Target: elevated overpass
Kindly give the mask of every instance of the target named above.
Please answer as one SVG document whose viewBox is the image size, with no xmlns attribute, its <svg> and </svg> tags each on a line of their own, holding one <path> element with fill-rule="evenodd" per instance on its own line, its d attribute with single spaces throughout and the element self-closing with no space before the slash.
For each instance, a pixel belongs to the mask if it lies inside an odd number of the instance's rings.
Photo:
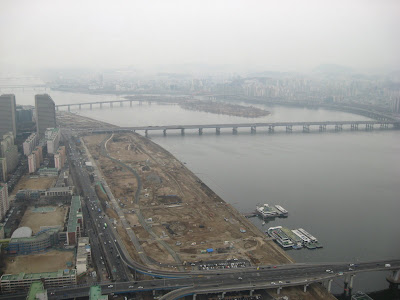
<svg viewBox="0 0 400 300">
<path fill-rule="evenodd" d="M 278 294 L 286 287 L 301 286 L 305 292 L 308 286 L 314 283 L 324 283 L 329 293 L 333 279 L 343 278 L 345 286 L 351 291 L 355 275 L 362 272 L 383 271 L 391 271 L 393 272 L 388 281 L 396 284 L 400 283 L 400 259 L 396 260 L 373 261 L 358 263 L 354 266 L 350 266 L 350 263 L 304 263 L 285 265 L 252 267 L 240 269 L 231 269 L 193 272 L 187 272 L 188 277 L 184 278 L 166 278 L 162 279 L 124 282 L 106 282 L 101 284 L 102 294 L 119 294 L 159 290 L 171 291 L 163 296 L 161 299 L 177 299 L 189 295 L 216 293 L 222 293 L 232 291 L 248 291 L 253 292 L 256 290 L 271 289 L 275 289 Z M 48 289 L 48 293 L 54 293 L 48 299 L 65 299 L 88 295 L 90 286 L 76 286 L 53 289 Z M 390 267 L 386 266 L 390 263 Z"/>
</svg>

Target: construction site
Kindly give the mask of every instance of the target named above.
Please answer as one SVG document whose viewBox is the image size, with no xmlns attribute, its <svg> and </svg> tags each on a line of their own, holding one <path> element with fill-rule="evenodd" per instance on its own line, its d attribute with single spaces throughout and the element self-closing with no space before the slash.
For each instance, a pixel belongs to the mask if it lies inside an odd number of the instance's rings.
<svg viewBox="0 0 400 300">
<path fill-rule="evenodd" d="M 143 250 L 154 268 L 165 270 L 178 269 L 187 271 L 201 269 L 207 262 L 222 266 L 224 261 L 241 262 L 234 267 L 250 265 L 272 265 L 289 264 L 295 262 L 289 256 L 233 207 L 215 193 L 170 153 L 150 140 L 133 132 L 124 133 L 80 135 L 80 151 L 87 154 L 99 171 L 99 176 L 95 181 L 95 189 L 104 209 L 132 258 L 144 265 L 131 241 L 112 202 L 105 192 L 104 183 L 110 188 L 117 205 L 137 237 Z M 283 293 L 293 299 L 336 299 L 324 289 L 312 284 L 305 294 L 300 288 L 287 288 Z M 69 126 L 74 117 L 72 115 L 64 125 Z"/>
<path fill-rule="evenodd" d="M 135 177 L 129 170 L 118 165 L 100 154 L 101 145 L 109 136 L 103 135 L 85 136 L 84 141 L 100 169 L 131 226 L 148 255 L 156 261 L 167 263 L 189 263 L 208 260 L 244 259 L 253 264 L 275 264 L 292 262 L 290 258 L 280 251 L 275 244 L 271 241 L 227 203 L 220 198 L 169 153 L 154 143 L 136 134 L 115 134 L 106 143 L 107 152 L 114 158 L 135 169 L 141 179 L 143 185 L 139 199 L 135 199 L 135 192 L 138 187 L 138 183 Z M 181 261 L 176 261 L 164 247 L 160 244 L 159 240 L 165 241 L 179 257 Z M 142 217 L 138 214 L 139 210 Z"/>
</svg>

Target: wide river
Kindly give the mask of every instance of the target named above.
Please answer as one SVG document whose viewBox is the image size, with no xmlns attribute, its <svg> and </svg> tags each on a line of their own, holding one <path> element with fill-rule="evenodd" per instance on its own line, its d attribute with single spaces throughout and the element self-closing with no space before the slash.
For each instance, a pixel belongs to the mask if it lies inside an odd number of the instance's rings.
<svg viewBox="0 0 400 300">
<path fill-rule="evenodd" d="M 288 134 L 283 131 L 271 134 L 259 127 L 256 134 L 250 134 L 249 129 L 239 129 L 238 135 L 233 135 L 231 129 L 221 130 L 221 135 L 216 135 L 214 130 L 205 131 L 201 137 L 196 131 L 187 130 L 184 137 L 177 131 L 170 131 L 165 138 L 161 132 L 150 132 L 150 138 L 173 154 L 226 201 L 244 213 L 253 211 L 258 203 L 280 204 L 289 211 L 289 218 L 272 220 L 263 226 L 261 220 L 255 218 L 249 219 L 264 232 L 268 227 L 281 225 L 291 228 L 304 228 L 319 239 L 325 248 L 316 250 L 290 250 L 289 254 L 298 262 L 359 261 L 381 259 L 399 258 L 400 240 L 399 228 L 400 198 L 400 131 L 391 130 L 355 131 L 345 130 L 341 132 L 328 131 L 320 134 L 316 128 L 309 133 L 295 132 Z M 362 116 L 335 111 L 293 108 L 280 106 L 264 107 L 273 113 L 266 117 L 251 119 L 184 110 L 176 105 L 144 104 L 109 108 L 105 104 L 102 108 L 71 110 L 79 114 L 121 126 L 259 122 L 343 120 L 365 120 Z M 356 275 L 355 290 L 372 291 L 386 288 L 385 272 Z M 115 95 L 89 95 L 47 91 L 58 104 L 118 99 Z M 37 91 L 15 92 L 18 104 L 34 105 L 33 96 Z M 343 282 L 337 279 L 333 287 L 335 293 L 342 290 Z"/>
</svg>

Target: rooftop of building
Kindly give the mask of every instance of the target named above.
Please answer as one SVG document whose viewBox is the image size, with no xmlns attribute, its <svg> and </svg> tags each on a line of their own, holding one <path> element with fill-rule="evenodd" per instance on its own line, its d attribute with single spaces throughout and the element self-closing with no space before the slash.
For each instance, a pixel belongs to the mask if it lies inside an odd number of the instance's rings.
<svg viewBox="0 0 400 300">
<path fill-rule="evenodd" d="M 60 129 L 56 127 L 54 128 L 47 128 L 45 132 L 45 137 L 47 140 L 51 140 L 55 138 L 58 134 L 60 131 Z"/>
<path fill-rule="evenodd" d="M 76 270 L 74 269 L 62 269 L 55 272 L 32 273 L 26 273 L 22 272 L 18 274 L 5 274 L 1 276 L 1 281 L 11 281 L 33 279 L 33 280 L 37 279 L 39 280 L 42 278 L 57 278 L 69 275 L 76 275 Z"/>
<path fill-rule="evenodd" d="M 104 300 L 108 299 L 108 296 L 106 295 L 103 296 L 101 293 L 101 287 L 97 285 L 91 287 L 89 293 L 89 299 L 92 300 Z"/>
<path fill-rule="evenodd" d="M 52 192 L 56 192 L 60 191 L 58 192 L 65 191 L 69 191 L 74 189 L 74 186 L 68 186 L 64 187 L 53 187 L 48 189 L 47 191 Z"/>
<path fill-rule="evenodd" d="M 80 212 L 81 206 L 80 196 L 73 196 L 71 200 L 71 205 L 69 214 L 69 218 L 67 228 L 67 232 L 75 232 L 78 225 L 78 217 L 80 217 L 82 216 L 82 212 Z"/>
<path fill-rule="evenodd" d="M 12 235 L 11 238 L 27 238 L 32 236 L 32 229 L 28 227 L 20 227 L 15 230 Z"/>
<path fill-rule="evenodd" d="M 39 170 L 40 171 L 38 172 L 43 171 L 41 172 L 46 171 L 58 172 L 58 169 L 57 168 L 53 168 L 43 167 L 44 168 L 40 168 Z"/>
<path fill-rule="evenodd" d="M 29 142 L 31 141 L 38 136 L 37 135 L 36 133 L 32 133 L 32 134 L 28 136 L 28 138 L 24 141 Z"/>
<path fill-rule="evenodd" d="M 55 227 L 53 228 L 47 228 L 40 231 L 36 234 L 34 236 L 26 237 L 17 237 L 13 238 L 13 236 L 10 240 L 10 244 L 25 242 L 32 242 L 42 240 L 47 238 L 47 236 L 58 232 L 60 229 L 59 227 Z"/>
<path fill-rule="evenodd" d="M 40 281 L 36 281 L 38 282 L 33 282 L 31 285 L 26 299 L 29 300 L 33 300 L 37 299 L 36 296 L 38 293 L 45 292 L 45 290 L 42 282 Z"/>
</svg>

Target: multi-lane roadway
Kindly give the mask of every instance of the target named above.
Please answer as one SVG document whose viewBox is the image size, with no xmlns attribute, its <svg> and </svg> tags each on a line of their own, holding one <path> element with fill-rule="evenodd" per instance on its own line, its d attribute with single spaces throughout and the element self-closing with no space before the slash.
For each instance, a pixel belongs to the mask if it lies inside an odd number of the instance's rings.
<svg viewBox="0 0 400 300">
<path fill-rule="evenodd" d="M 100 277 L 104 280 L 111 279 L 101 285 L 103 293 L 109 294 L 116 293 L 139 292 L 153 290 L 180 290 L 168 295 L 168 299 L 188 294 L 218 291 L 278 288 L 289 286 L 306 286 L 311 283 L 324 281 L 337 277 L 346 276 L 361 272 L 388 270 L 400 270 L 400 260 L 367 262 L 358 264 L 354 266 L 349 263 L 307 264 L 296 264 L 273 266 L 265 266 L 217 270 L 201 270 L 189 272 L 183 271 L 160 271 L 133 261 L 129 256 L 107 217 L 103 212 L 101 206 L 85 168 L 81 167 L 83 162 L 73 143 L 71 143 L 70 153 L 70 159 L 74 162 L 77 178 L 85 197 L 84 206 L 84 215 L 86 219 L 87 229 L 92 245 L 93 254 L 96 264 L 102 268 L 103 262 L 109 278 Z M 89 286 L 75 286 L 58 289 L 49 289 L 51 299 L 63 299 L 85 295 L 88 295 Z M 149 275 L 164 279 L 138 281 L 133 280 L 127 268 Z"/>
</svg>

